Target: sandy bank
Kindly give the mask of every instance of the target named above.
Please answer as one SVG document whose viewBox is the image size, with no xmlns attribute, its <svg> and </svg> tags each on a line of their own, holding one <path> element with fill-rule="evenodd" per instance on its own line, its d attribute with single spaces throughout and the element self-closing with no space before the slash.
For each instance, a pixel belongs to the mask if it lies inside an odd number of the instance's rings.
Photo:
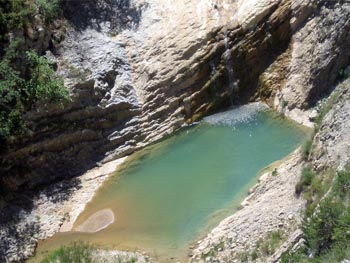
<svg viewBox="0 0 350 263">
<path fill-rule="evenodd" d="M 86 220 L 81 224 L 77 226 L 74 230 L 81 232 L 92 233 L 98 232 L 99 231 L 107 227 L 114 222 L 114 214 L 112 210 L 108 209 L 103 209 L 93 214 Z"/>
<path fill-rule="evenodd" d="M 71 199 L 67 201 L 64 207 L 66 214 L 68 214 L 60 228 L 60 232 L 64 232 L 71 231 L 74 223 L 80 214 L 80 213 L 84 211 L 86 204 L 91 200 L 95 193 L 106 179 L 107 179 L 109 175 L 113 173 L 119 165 L 120 165 L 125 161 L 127 157 L 125 157 L 106 163 L 101 166 L 93 169 L 84 174 L 80 177 L 81 181 L 81 188 L 76 191 L 73 195 Z"/>
</svg>

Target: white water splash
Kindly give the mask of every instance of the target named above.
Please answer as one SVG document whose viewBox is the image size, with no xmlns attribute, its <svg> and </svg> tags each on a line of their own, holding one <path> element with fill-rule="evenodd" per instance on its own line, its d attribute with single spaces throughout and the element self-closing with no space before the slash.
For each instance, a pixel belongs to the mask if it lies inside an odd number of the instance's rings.
<svg viewBox="0 0 350 263">
<path fill-rule="evenodd" d="M 215 114 L 204 118 L 203 121 L 210 124 L 214 125 L 227 126 L 233 127 L 238 123 L 247 122 L 251 120 L 260 112 L 269 108 L 264 104 L 259 102 L 255 102 L 255 103 L 248 104 L 231 110 Z"/>
</svg>

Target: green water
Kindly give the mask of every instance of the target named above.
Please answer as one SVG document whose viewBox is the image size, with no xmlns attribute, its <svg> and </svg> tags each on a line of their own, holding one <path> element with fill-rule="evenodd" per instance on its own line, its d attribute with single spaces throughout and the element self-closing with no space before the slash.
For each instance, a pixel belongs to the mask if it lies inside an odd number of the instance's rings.
<svg viewBox="0 0 350 263">
<path fill-rule="evenodd" d="M 232 119 L 231 115 L 241 116 L 242 112 L 233 111 L 227 113 L 225 118 L 220 114 L 207 120 L 211 123 L 202 122 L 136 154 L 128 161 L 107 181 L 77 220 L 75 226 L 87 219 L 90 215 L 102 209 L 111 208 L 115 215 L 115 223 L 98 233 L 88 234 L 74 232 L 58 234 L 39 245 L 39 251 L 49 250 L 72 241 L 80 239 L 98 244 L 103 247 L 146 251 L 161 262 L 184 262 L 188 247 L 206 231 L 229 214 L 233 212 L 248 190 L 256 181 L 256 176 L 260 170 L 275 161 L 284 157 L 294 150 L 305 138 L 306 132 L 298 126 L 269 112 L 248 113 L 246 117 Z"/>
</svg>

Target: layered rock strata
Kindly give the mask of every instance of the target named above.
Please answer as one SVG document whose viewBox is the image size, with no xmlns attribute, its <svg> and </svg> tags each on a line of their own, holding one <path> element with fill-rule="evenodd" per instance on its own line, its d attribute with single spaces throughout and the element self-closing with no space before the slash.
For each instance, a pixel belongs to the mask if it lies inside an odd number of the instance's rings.
<svg viewBox="0 0 350 263">
<path fill-rule="evenodd" d="M 50 183 L 78 175 L 89 169 L 128 154 L 155 141 L 210 112 L 229 106 L 255 100 L 264 100 L 272 107 L 303 124 L 311 125 L 308 114 L 303 113 L 321 97 L 331 90 L 334 84 L 344 73 L 349 61 L 349 28 L 350 4 L 344 2 L 315 0 L 287 0 L 163 1 L 157 0 L 133 1 L 121 6 L 108 1 L 94 1 L 65 1 L 64 11 L 65 19 L 58 21 L 50 43 L 51 51 L 46 55 L 57 64 L 58 72 L 64 79 L 71 92 L 73 100 L 64 107 L 43 105 L 28 113 L 25 117 L 29 125 L 30 134 L 11 143 L 7 152 L 1 155 L 1 187 L 7 191 L 6 200 L 1 202 L 1 228 L 5 231 L 9 221 L 24 223 L 15 233 L 19 240 L 22 233 L 40 232 L 40 236 L 30 234 L 31 250 L 26 254 L 20 253 L 26 245 L 13 242 L 0 253 L 2 258 L 10 258 L 15 252 L 25 259 L 33 250 L 37 239 L 53 234 L 35 221 L 26 226 L 25 216 L 36 207 L 35 200 L 46 192 L 37 190 Z M 78 181 L 74 184 L 67 184 L 67 192 L 74 192 L 82 184 Z M 83 9 L 85 15 L 78 14 Z"/>
</svg>

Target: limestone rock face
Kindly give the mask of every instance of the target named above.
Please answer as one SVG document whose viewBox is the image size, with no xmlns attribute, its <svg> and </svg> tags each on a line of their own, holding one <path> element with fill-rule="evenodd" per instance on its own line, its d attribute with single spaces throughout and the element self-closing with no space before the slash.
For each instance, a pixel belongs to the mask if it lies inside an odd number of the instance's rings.
<svg viewBox="0 0 350 263">
<path fill-rule="evenodd" d="M 262 19 L 269 13 L 271 9 L 277 7 L 280 3 L 282 1 L 276 0 L 259 0 L 242 0 L 238 2 L 238 4 L 239 8 L 236 16 L 238 21 L 244 29 L 250 29 L 256 25 Z"/>
<path fill-rule="evenodd" d="M 42 105 L 24 116 L 31 131 L 25 136 L 10 143 L 9 150 L 0 156 L 0 187 L 11 193 L 26 192 L 22 197 L 27 200 L 28 192 L 60 180 L 74 177 L 91 168 L 129 154 L 199 118 L 218 109 L 251 101 L 262 100 L 286 115 L 304 124 L 308 124 L 309 114 L 302 113 L 333 87 L 350 58 L 350 3 L 331 1 L 305 0 L 148 0 L 116 1 L 99 0 L 95 1 L 63 1 L 63 17 L 53 33 L 43 34 L 45 45 L 31 45 L 38 48 L 53 45 L 47 56 L 56 61 L 58 74 L 62 76 L 72 95 L 72 101 L 63 108 L 58 105 Z M 33 253 L 37 239 L 49 236 L 53 232 L 49 225 L 43 226 L 39 236 L 37 225 L 25 225 L 26 209 L 31 209 L 36 205 L 26 206 L 21 202 L 11 202 L 17 194 L 7 196 L 7 202 L 0 203 L 1 213 L 23 209 L 15 219 L 1 216 L 0 227 L 6 228 L 6 220 L 22 223 L 22 229 L 2 232 L 19 238 L 9 239 L 5 251 L 0 251 L 0 259 L 22 260 Z M 238 224 L 244 229 L 246 225 L 233 219 L 213 232 L 214 239 L 209 237 L 203 241 L 203 250 L 220 242 L 223 235 L 234 235 L 233 227 Z M 339 119 L 347 117 L 347 104 L 344 100 L 342 108 L 335 111 Z M 331 126 L 335 139 L 330 141 L 335 145 L 348 138 L 338 134 Z M 320 166 L 326 160 L 322 157 L 315 157 L 315 165 Z M 339 121 L 333 124 L 343 131 L 348 127 Z M 30 233 L 28 239 L 18 242 L 24 232 Z M 329 144 L 328 151 L 335 154 L 336 148 Z M 68 192 L 80 187 L 76 183 L 73 187 L 66 187 Z M 281 212 L 285 211 L 292 202 L 286 202 Z M 319 140 L 328 140 L 325 133 L 320 135 Z M 268 214 L 274 227 L 279 224 Z M 249 220 L 249 210 L 242 210 Z M 50 42 L 47 36 L 60 40 Z M 302 204 L 298 204 L 293 212 L 297 212 Z M 259 231 L 254 226 L 246 230 Z M 299 160 L 295 159 L 295 166 L 299 166 Z M 247 237 L 257 235 L 247 232 Z M 348 153 L 346 146 L 341 152 Z M 204 251 L 198 248 L 197 255 Z M 226 256 L 227 251 L 218 255 Z M 63 201 L 57 198 L 57 204 Z"/>
<path fill-rule="evenodd" d="M 295 109 L 305 109 L 314 105 L 324 94 L 327 90 L 332 89 L 335 81 L 339 76 L 341 69 L 348 65 L 349 59 L 349 44 L 350 34 L 348 21 L 350 14 L 350 4 L 334 4 L 323 6 L 318 5 L 316 1 L 308 1 L 307 5 L 304 1 L 300 1 L 299 6 L 295 6 L 298 16 L 304 16 L 309 13 L 307 21 L 303 25 L 293 26 L 297 29 L 291 40 L 290 49 L 291 56 L 288 65 L 288 72 L 284 83 L 278 96 L 280 110 L 284 104 L 284 113 L 288 116 L 292 116 Z M 297 17 L 293 16 L 292 23 L 300 24 Z"/>
<path fill-rule="evenodd" d="M 147 144 L 216 109 L 239 103 L 262 99 L 278 110 L 302 123 L 307 124 L 307 113 L 303 118 L 301 109 L 306 109 L 330 88 L 349 59 L 350 41 L 349 28 L 350 4 L 333 3 L 325 5 L 316 1 L 265 0 L 217 1 L 161 1 L 157 0 L 133 1 L 123 4 L 100 0 L 99 1 L 65 2 L 64 11 L 66 19 L 62 24 L 65 32 L 60 45 L 55 46 L 53 59 L 57 62 L 59 74 L 64 77 L 66 85 L 71 89 L 73 101 L 62 108 L 58 106 L 41 106 L 26 115 L 30 133 L 9 145 L 9 150 L 1 156 L 2 164 L 0 168 L 2 185 L 11 191 L 27 189 L 59 179 L 79 174 L 94 166 L 96 162 L 107 161 L 132 152 Z"/>
<path fill-rule="evenodd" d="M 126 5 L 101 1 L 67 2 L 64 11 L 65 37 L 55 50 L 53 59 L 57 62 L 58 72 L 65 80 L 65 84 L 70 88 L 73 100 L 62 108 L 58 106 L 43 106 L 25 115 L 32 133 L 11 143 L 8 152 L 2 156 L 1 179 L 6 188 L 12 191 L 29 189 L 64 178 L 80 174 L 100 162 L 105 162 L 126 155 L 200 117 L 219 108 L 249 101 L 255 89 L 258 78 L 273 58 L 286 48 L 290 39 L 290 3 L 265 1 L 255 5 L 253 0 L 243 4 L 235 1 L 161 1 L 157 0 L 133 1 Z M 115 21 L 116 16 L 121 13 L 130 15 Z M 80 10 L 87 13 L 81 17 Z"/>
<path fill-rule="evenodd" d="M 330 105 L 331 109 L 324 118 L 317 134 L 314 139 L 312 147 L 312 156 L 310 156 L 311 162 L 316 170 L 321 170 L 332 167 L 337 169 L 339 171 L 343 170 L 349 163 L 350 159 L 350 133 L 349 135 L 350 123 L 349 121 L 350 117 L 350 80 L 347 79 L 336 87 L 333 95 L 335 99 L 334 100 L 333 105 Z"/>
</svg>

